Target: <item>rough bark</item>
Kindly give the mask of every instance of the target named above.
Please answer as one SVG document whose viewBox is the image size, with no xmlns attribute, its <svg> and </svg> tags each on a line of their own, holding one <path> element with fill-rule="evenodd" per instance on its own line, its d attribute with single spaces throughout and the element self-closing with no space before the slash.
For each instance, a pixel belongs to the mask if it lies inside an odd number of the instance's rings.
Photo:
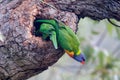
<svg viewBox="0 0 120 80">
<path fill-rule="evenodd" d="M 72 12 L 74 12 L 79 18 L 88 17 L 93 18 L 91 19 L 99 20 L 107 18 L 112 18 L 120 21 L 120 0 L 44 0 L 47 2 L 52 3 L 52 5 L 53 5 L 57 8 L 61 10 Z"/>
<path fill-rule="evenodd" d="M 36 17 L 43 18 L 48 18 L 46 19 L 52 18 L 56 18 L 64 22 L 68 25 L 73 29 L 75 30 L 76 28 L 75 29 L 77 19 L 75 15 L 73 13 L 58 11 L 60 10 L 55 10 L 49 7 L 49 6 L 42 3 L 41 4 L 39 0 L 1 0 L 0 5 L 0 80 L 24 80 L 41 72 L 45 70 L 54 63 L 63 55 L 64 51 L 61 49 L 60 48 L 56 50 L 52 44 L 52 42 L 43 40 L 42 39 L 41 37 L 36 37 L 34 34 L 34 28 L 33 23 Z"/>
</svg>

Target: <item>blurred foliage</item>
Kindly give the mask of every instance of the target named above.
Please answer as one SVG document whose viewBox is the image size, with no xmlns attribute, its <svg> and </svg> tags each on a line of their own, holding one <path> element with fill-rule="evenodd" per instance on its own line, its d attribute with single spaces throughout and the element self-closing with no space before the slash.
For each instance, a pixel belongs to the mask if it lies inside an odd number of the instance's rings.
<svg viewBox="0 0 120 80">
<path fill-rule="evenodd" d="M 101 51 L 101 48 L 100 50 L 98 46 L 91 44 L 90 37 L 93 36 L 97 36 L 95 35 L 100 36 L 98 35 L 102 33 L 101 31 L 105 32 L 102 30 L 107 30 L 107 33 L 103 34 L 106 35 L 108 32 L 108 35 L 115 37 L 117 34 L 117 37 L 115 38 L 120 39 L 120 28 L 119 28 L 115 26 L 114 26 L 106 20 L 103 20 L 99 22 L 91 20 L 92 19 L 86 18 L 81 20 L 80 21 L 79 25 L 80 27 L 77 35 L 79 36 L 81 43 L 83 43 L 85 42 L 85 44 L 87 40 L 87 45 L 85 45 L 85 47 L 84 44 L 82 46 L 82 47 L 84 46 L 84 48 L 83 49 L 83 51 L 87 57 L 87 64 L 91 61 L 93 61 L 89 64 L 94 64 L 93 69 L 90 74 L 92 76 L 92 80 L 96 79 L 95 80 L 101 79 L 100 80 L 119 80 L 119 70 L 120 66 L 117 65 L 117 63 L 120 63 L 120 60 L 117 58 L 113 56 L 114 55 L 110 53 L 110 52 L 103 49 Z M 112 20 L 115 24 L 119 24 L 120 26 L 120 22 L 118 22 L 114 20 Z M 88 26 L 87 29 L 82 26 L 86 27 L 86 25 L 88 25 L 89 23 L 89 29 L 88 31 Z M 105 26 L 104 28 L 106 29 L 101 30 L 101 27 L 98 26 Z M 114 69 L 118 69 L 117 73 L 116 71 L 115 73 Z M 100 40 L 101 40 L 105 37 L 103 35 Z M 117 75 L 117 78 L 115 79 L 114 76 Z M 87 32 L 90 34 L 85 34 L 85 32 Z M 95 79 L 97 75 L 97 77 L 99 78 Z M 85 23 L 85 21 L 88 22 L 88 23 Z M 81 31 L 84 30 L 86 31 Z M 99 39 L 98 41 L 100 42 Z M 82 27 L 82 30 L 81 28 Z M 96 29 L 97 28 L 99 29 Z M 84 35 L 81 35 L 82 34 Z"/>
<path fill-rule="evenodd" d="M 31 80 L 120 80 L 120 71 L 119 73 L 120 65 L 120 58 L 119 60 L 120 52 L 120 32 L 120 28 L 118 28 L 114 26 L 106 20 L 96 21 L 92 20 L 88 18 L 83 18 L 85 19 L 81 19 L 78 25 L 78 28 L 77 35 L 81 43 L 80 47 L 85 54 L 86 56 L 86 63 L 85 65 L 81 65 L 81 64 L 72 59 L 66 54 L 54 65 L 44 72 L 37 77 L 32 78 Z M 113 20 L 111 21 L 115 23 L 115 24 L 120 25 L 120 22 Z"/>
</svg>

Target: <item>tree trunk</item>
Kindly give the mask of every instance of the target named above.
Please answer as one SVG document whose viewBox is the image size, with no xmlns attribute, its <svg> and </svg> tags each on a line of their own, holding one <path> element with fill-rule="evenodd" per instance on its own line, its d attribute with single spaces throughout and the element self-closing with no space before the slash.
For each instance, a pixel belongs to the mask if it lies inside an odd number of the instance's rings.
<svg viewBox="0 0 120 80">
<path fill-rule="evenodd" d="M 38 0 L 1 0 L 0 3 L 0 80 L 24 80 L 39 73 L 40 73 L 56 62 L 63 55 L 64 51 L 60 48 L 56 50 L 53 45 L 51 41 L 46 41 L 41 39 L 43 38 L 34 35 L 34 28 L 33 23 L 36 18 L 57 19 L 64 22 L 66 24 L 70 26 L 74 31 L 76 30 L 77 16 L 80 18 L 82 17 L 86 17 L 86 16 L 96 20 L 99 20 L 107 18 L 113 18 L 117 20 L 120 20 L 120 1 L 118 0 L 45 0 L 45 1 L 46 3 L 42 3 Z M 57 9 L 50 7 L 47 3 L 52 4 L 52 5 L 56 7 Z M 60 10 L 56 10 L 59 9 L 61 9 Z M 62 10 L 64 11 L 59 11 Z"/>
<path fill-rule="evenodd" d="M 51 41 L 46 41 L 41 39 L 43 38 L 34 35 L 34 29 L 33 23 L 36 18 L 44 18 L 51 19 L 56 18 L 64 22 L 68 25 L 70 25 L 71 28 L 75 30 L 77 28 L 75 28 L 77 20 L 77 17 L 72 13 L 64 12 L 57 10 L 52 9 L 52 8 L 45 4 L 39 2 L 41 1 L 37 0 L 2 0 L 0 3 L 0 80 L 24 80 L 39 73 L 40 73 L 45 70 L 50 66 L 53 64 L 63 55 L 64 51 L 61 49 L 60 48 L 56 50 L 53 45 Z"/>
</svg>

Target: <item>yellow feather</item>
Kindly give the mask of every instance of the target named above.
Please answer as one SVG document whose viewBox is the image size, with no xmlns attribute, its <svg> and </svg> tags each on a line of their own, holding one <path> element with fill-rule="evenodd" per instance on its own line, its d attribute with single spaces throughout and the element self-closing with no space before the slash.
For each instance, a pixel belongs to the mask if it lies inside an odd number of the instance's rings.
<svg viewBox="0 0 120 80">
<path fill-rule="evenodd" d="M 75 54 L 77 55 L 80 55 L 81 54 L 81 50 L 77 50 L 79 51 Z"/>
</svg>

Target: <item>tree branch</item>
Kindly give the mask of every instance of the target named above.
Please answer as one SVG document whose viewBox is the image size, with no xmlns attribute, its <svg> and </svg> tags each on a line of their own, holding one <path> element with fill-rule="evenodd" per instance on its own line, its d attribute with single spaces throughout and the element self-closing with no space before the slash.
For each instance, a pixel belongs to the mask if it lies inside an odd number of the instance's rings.
<svg viewBox="0 0 120 80">
<path fill-rule="evenodd" d="M 64 11 L 67 11 L 75 13 L 79 18 L 88 17 L 89 17 L 96 20 L 101 20 L 107 18 L 112 18 L 120 21 L 120 0 L 44 0 L 49 3 L 50 3 L 56 7 L 57 8 Z"/>
</svg>

